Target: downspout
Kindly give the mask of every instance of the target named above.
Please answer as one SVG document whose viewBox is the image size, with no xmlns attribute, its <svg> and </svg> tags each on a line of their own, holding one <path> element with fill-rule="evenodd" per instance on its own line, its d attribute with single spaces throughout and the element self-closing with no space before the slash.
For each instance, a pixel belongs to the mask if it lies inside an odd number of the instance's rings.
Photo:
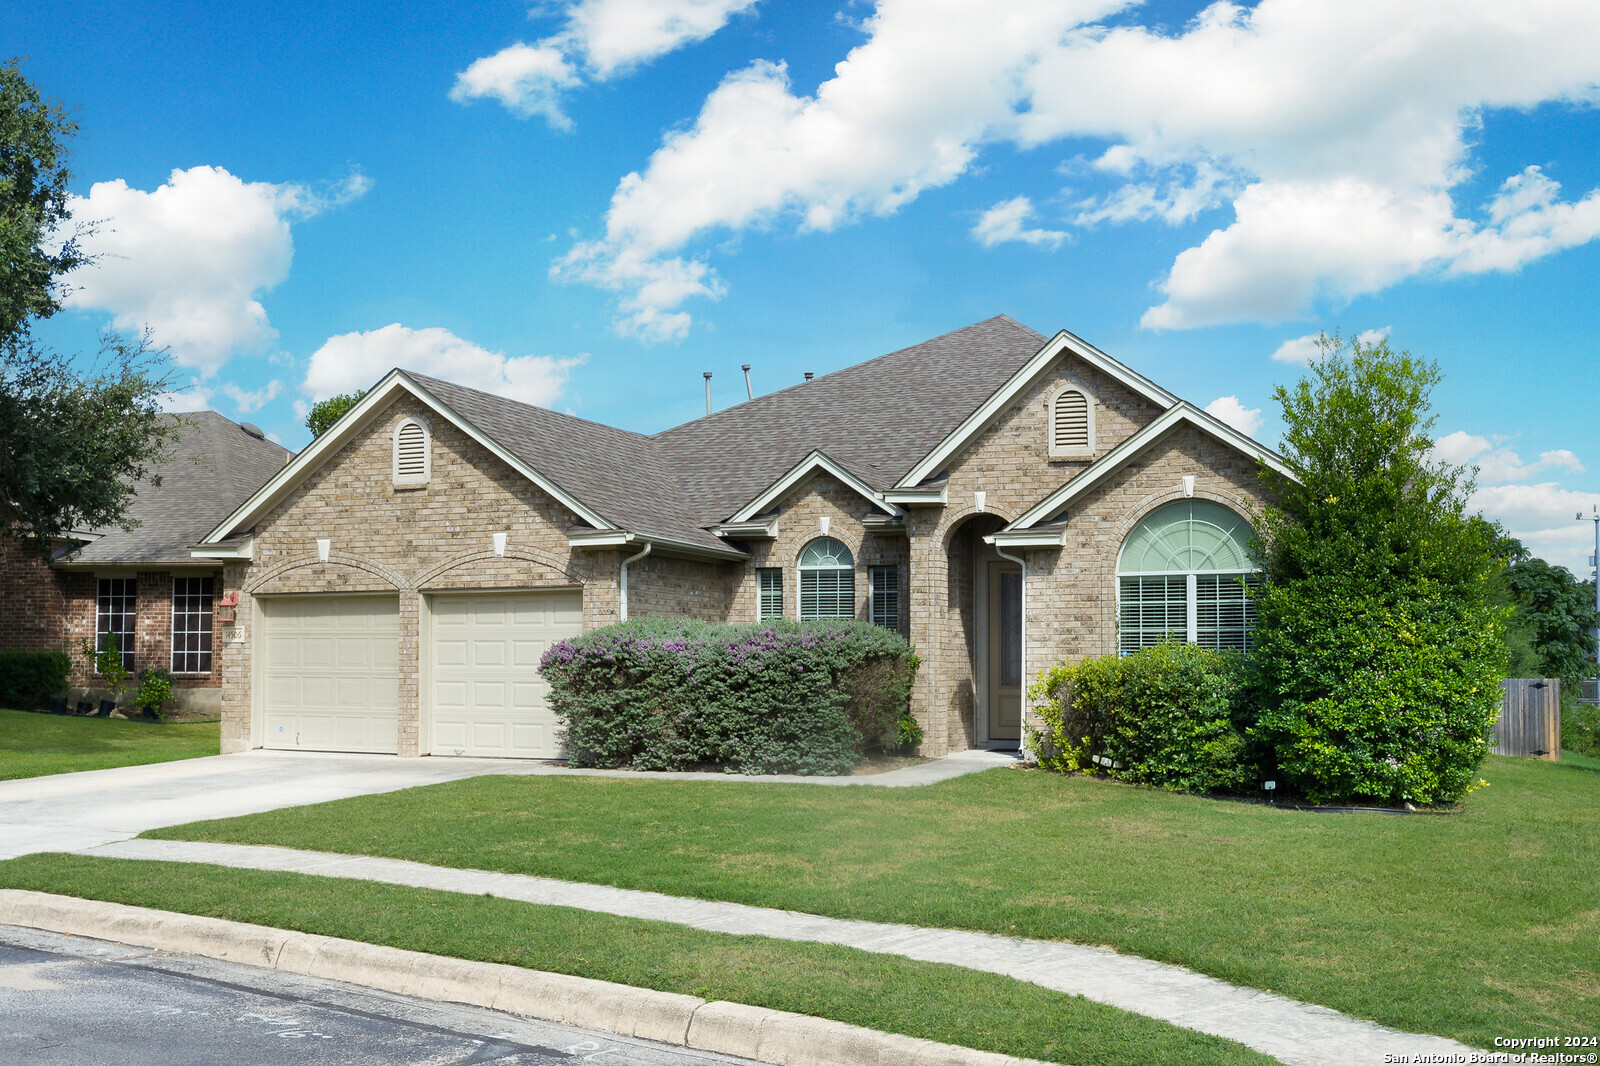
<svg viewBox="0 0 1600 1066">
<path fill-rule="evenodd" d="M 638 561 L 649 555 L 654 545 L 647 539 L 642 550 L 636 554 L 623 560 L 620 565 L 619 588 L 619 621 L 628 621 L 628 568 L 631 563 Z"/>
<path fill-rule="evenodd" d="M 1021 646 L 1020 651 L 1022 692 L 1020 700 L 1019 745 L 1019 758 L 1026 753 L 1028 705 L 1027 662 L 1027 596 L 1026 592 L 1027 564 L 1024 556 L 1014 556 L 1009 554 L 997 543 L 993 543 L 994 550 L 1002 559 L 1017 563 L 1021 568 L 1021 589 L 1020 602 L 1021 620 L 1019 638 Z"/>
</svg>

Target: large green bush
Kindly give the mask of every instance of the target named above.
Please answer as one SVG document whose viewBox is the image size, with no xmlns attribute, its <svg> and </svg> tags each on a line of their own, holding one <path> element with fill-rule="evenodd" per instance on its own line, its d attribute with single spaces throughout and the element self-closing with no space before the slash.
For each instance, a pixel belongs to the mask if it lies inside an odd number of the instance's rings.
<svg viewBox="0 0 1600 1066">
<path fill-rule="evenodd" d="M 1441 378 L 1437 367 L 1390 351 L 1385 343 L 1344 345 L 1334 339 L 1294 389 L 1277 389 L 1286 428 L 1283 451 L 1290 478 L 1263 467 L 1263 477 L 1278 499 L 1255 518 L 1267 582 L 1256 596 L 1259 619 L 1253 656 L 1261 708 L 1253 736 L 1270 749 L 1286 782 L 1316 802 L 1361 798 L 1384 801 L 1447 802 L 1460 798 L 1471 786 L 1497 712 L 1506 657 L 1502 635 L 1505 613 L 1489 601 L 1490 580 L 1502 568 L 1493 527 L 1464 510 L 1472 489 L 1470 474 L 1434 459 L 1429 393 Z"/>
<path fill-rule="evenodd" d="M 1273 625 L 1259 633 L 1258 658 L 1271 673 L 1272 700 L 1262 708 L 1255 734 L 1270 742 L 1283 776 L 1316 803 L 1359 796 L 1388 801 L 1442 802 L 1460 798 L 1473 783 L 1501 707 L 1500 636 L 1491 609 L 1425 590 L 1387 589 L 1352 590 L 1344 580 L 1299 581 L 1272 596 Z"/>
<path fill-rule="evenodd" d="M 15 708 L 30 708 L 40 705 L 52 696 L 65 691 L 71 664 L 69 655 L 61 651 L 38 651 L 0 650 L 0 706 Z"/>
<path fill-rule="evenodd" d="M 541 660 L 541 674 L 550 685 L 550 706 L 560 717 L 570 764 L 663 771 L 713 765 L 738 773 L 836 774 L 846 772 L 866 749 L 900 743 L 900 723 L 909 718 L 909 691 L 918 661 L 903 636 L 859 621 L 803 622 L 775 621 L 753 625 L 719 625 L 688 620 L 644 618 L 596 630 L 552 647 Z"/>
<path fill-rule="evenodd" d="M 1044 767 L 1066 771 L 1101 771 L 1119 779 L 1195 792 L 1238 792 L 1252 787 L 1260 775 L 1248 752 L 1243 709 L 1244 663 L 1240 656 L 1169 642 L 1120 658 L 1116 656 L 1053 666 L 1029 692 L 1032 707 L 1029 746 Z"/>
</svg>

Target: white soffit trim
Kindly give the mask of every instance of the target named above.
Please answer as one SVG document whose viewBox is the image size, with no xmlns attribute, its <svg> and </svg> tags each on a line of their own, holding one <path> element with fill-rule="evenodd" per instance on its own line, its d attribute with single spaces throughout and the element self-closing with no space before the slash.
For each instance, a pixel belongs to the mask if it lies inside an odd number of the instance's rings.
<svg viewBox="0 0 1600 1066">
<path fill-rule="evenodd" d="M 190 553 L 191 557 L 197 559 L 240 559 L 249 560 L 253 558 L 253 538 L 247 537 L 240 542 L 235 544 L 191 548 Z"/>
<path fill-rule="evenodd" d="M 1065 545 L 1065 530 L 1036 531 L 1032 530 L 1019 530 L 1017 531 L 1000 531 L 982 538 L 989 544 L 1004 547 L 1060 547 Z"/>
<path fill-rule="evenodd" d="M 616 527 L 555 485 L 454 411 L 399 369 L 391 371 L 330 429 L 294 458 L 202 540 L 201 545 L 214 544 L 248 526 L 282 500 L 305 476 L 318 468 L 401 392 L 408 392 L 591 525 L 601 529 L 611 529 Z"/>
<path fill-rule="evenodd" d="M 926 456 L 915 465 L 893 488 L 912 489 L 940 470 L 954 454 L 963 448 L 1041 376 L 1061 354 L 1071 354 L 1159 406 L 1169 408 L 1181 402 L 1177 397 L 1070 332 L 1062 330 L 1047 342 L 1036 355 Z"/>
<path fill-rule="evenodd" d="M 1080 474 L 1056 490 L 1021 516 L 1002 532 L 1013 532 L 1027 529 L 1057 513 L 1073 499 L 1083 494 L 1127 463 L 1146 447 L 1179 423 L 1188 423 L 1239 451 L 1260 461 L 1282 476 L 1294 480 L 1294 476 L 1279 455 L 1188 403 L 1180 401 L 1145 427 L 1125 440 Z"/>
<path fill-rule="evenodd" d="M 875 506 L 896 517 L 902 516 L 904 512 L 895 504 L 887 502 L 869 485 L 845 469 L 821 451 L 813 451 L 754 499 L 730 518 L 728 524 L 742 523 L 750 520 L 767 509 L 810 473 L 819 468 L 830 474 L 865 498 Z"/>
<path fill-rule="evenodd" d="M 587 549 L 621 547 L 648 542 L 661 552 L 700 559 L 742 561 L 748 558 L 747 554 L 730 548 L 726 549 L 696 545 L 670 539 L 635 533 L 613 528 L 606 530 L 585 530 L 568 533 L 568 545 L 575 549 Z"/>
<path fill-rule="evenodd" d="M 921 489 L 890 489 L 882 495 L 886 502 L 902 505 L 946 505 L 948 501 L 948 486 L 944 485 L 935 490 Z"/>
</svg>

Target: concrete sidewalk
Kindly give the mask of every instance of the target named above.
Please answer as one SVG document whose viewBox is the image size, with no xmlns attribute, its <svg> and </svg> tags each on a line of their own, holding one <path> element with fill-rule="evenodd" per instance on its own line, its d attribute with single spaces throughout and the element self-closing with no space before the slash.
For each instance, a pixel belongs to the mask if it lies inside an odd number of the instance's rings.
<svg viewBox="0 0 1600 1066">
<path fill-rule="evenodd" d="M 406 861 L 255 846 L 130 839 L 83 852 L 94 856 L 187 862 L 348 878 L 516 900 L 674 923 L 710 931 L 832 944 L 999 974 L 1236 1041 L 1295 1066 L 1345 1066 L 1386 1061 L 1385 1055 L 1469 1055 L 1472 1049 L 1448 1039 L 1396 1031 L 1325 1008 L 1229 984 L 1189 970 L 1099 948 L 978 933 L 849 920 L 528 876 L 438 867 Z"/>
<path fill-rule="evenodd" d="M 928 784 L 1016 762 L 1014 753 L 974 750 L 883 774 L 833 778 L 780 775 L 760 777 L 721 774 L 578 770 L 545 761 L 432 757 L 409 759 L 386 756 L 255 750 L 249 752 L 0 782 L 0 860 L 43 851 L 75 850 L 131 838 L 147 830 L 204 819 L 229 817 L 402 789 L 489 774 L 614 777 L 627 779 L 698 780 L 843 786 L 904 787 Z"/>
</svg>

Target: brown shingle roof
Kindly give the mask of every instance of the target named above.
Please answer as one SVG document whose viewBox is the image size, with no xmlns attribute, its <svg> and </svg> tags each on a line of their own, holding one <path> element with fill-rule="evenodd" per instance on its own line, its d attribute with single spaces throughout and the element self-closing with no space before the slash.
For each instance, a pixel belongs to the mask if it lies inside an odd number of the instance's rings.
<svg viewBox="0 0 1600 1066">
<path fill-rule="evenodd" d="M 890 488 L 1043 347 L 1048 338 L 1002 315 L 739 405 L 663 432 L 654 437 L 680 478 L 703 524 L 724 520 L 815 450 L 821 450 L 876 489 Z"/>
<path fill-rule="evenodd" d="M 652 436 L 625 431 L 408 371 L 407 375 L 492 439 L 606 520 L 630 532 L 710 547 L 728 547 L 704 528 L 726 520 L 812 452 L 819 449 L 876 489 L 887 489 L 954 430 L 1047 343 L 1044 336 L 1002 315 L 784 390 L 768 394 Z"/>
<path fill-rule="evenodd" d="M 410 377 L 478 429 L 578 501 L 624 530 L 726 551 L 726 543 L 705 531 L 686 507 L 683 485 L 666 463 L 659 448 L 650 437 L 490 394 L 439 379 L 407 371 Z"/>
<path fill-rule="evenodd" d="M 246 433 L 238 424 L 211 410 L 174 416 L 180 427 L 171 444 L 171 457 L 153 472 L 162 478 L 159 489 L 143 483 L 128 512 L 140 525 L 129 532 L 115 526 L 94 532 L 103 534 L 69 559 L 73 562 L 150 565 L 194 562 L 188 550 L 283 467 L 292 454 L 281 446 Z"/>
</svg>

